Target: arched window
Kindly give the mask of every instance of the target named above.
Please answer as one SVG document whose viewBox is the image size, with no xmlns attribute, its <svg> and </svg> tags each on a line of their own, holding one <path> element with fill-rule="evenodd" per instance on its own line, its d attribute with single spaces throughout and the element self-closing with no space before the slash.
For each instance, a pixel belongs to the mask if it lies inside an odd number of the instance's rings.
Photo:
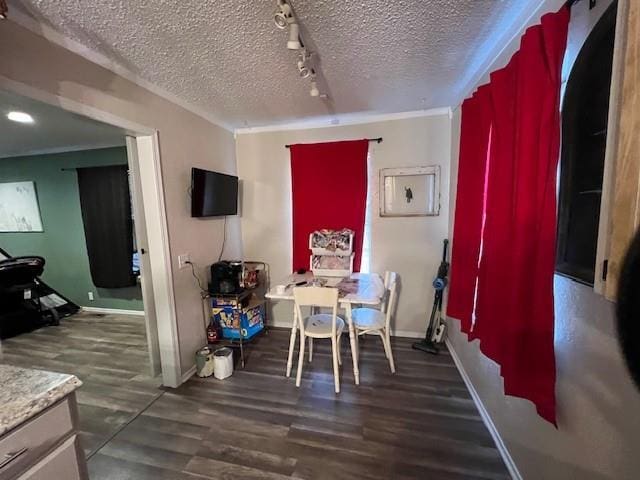
<svg viewBox="0 0 640 480">
<path fill-rule="evenodd" d="M 558 234 L 556 272 L 592 286 L 594 280 L 600 206 L 601 201 L 612 68 L 617 2 L 613 2 L 589 35 L 574 64 L 567 83 L 562 110 L 562 139 L 558 223 Z"/>
</svg>

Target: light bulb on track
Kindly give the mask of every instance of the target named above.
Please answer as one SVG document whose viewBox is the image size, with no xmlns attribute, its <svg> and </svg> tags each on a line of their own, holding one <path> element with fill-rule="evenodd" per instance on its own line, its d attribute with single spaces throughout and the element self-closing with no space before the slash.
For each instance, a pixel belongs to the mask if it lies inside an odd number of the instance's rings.
<svg viewBox="0 0 640 480">
<path fill-rule="evenodd" d="M 311 83 L 311 87 L 310 94 L 312 97 L 316 97 L 320 96 L 320 94 L 316 81 L 312 81 Z"/>
<path fill-rule="evenodd" d="M 287 43 L 287 48 L 291 50 L 297 50 L 303 48 L 300 42 L 299 33 L 299 27 L 298 23 L 290 23 L 289 28 L 289 39 Z"/>
</svg>

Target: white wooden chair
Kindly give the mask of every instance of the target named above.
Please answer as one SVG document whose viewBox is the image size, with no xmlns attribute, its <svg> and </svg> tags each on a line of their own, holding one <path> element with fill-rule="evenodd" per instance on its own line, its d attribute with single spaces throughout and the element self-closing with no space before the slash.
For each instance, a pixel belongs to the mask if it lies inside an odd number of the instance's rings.
<svg viewBox="0 0 640 480">
<path fill-rule="evenodd" d="M 384 281 L 386 292 L 380 310 L 372 308 L 357 308 L 352 311 L 352 320 L 358 336 L 369 334 L 377 335 L 381 337 L 385 352 L 385 355 L 389 362 L 391 372 L 395 374 L 395 367 L 390 340 L 390 325 L 397 294 L 397 273 L 386 271 Z"/>
<path fill-rule="evenodd" d="M 315 287 L 298 287 L 293 289 L 295 314 L 297 315 L 300 332 L 300 347 L 296 380 L 296 386 L 300 387 L 302 370 L 304 359 L 306 338 L 309 337 L 309 361 L 312 361 L 313 339 L 318 338 L 331 338 L 335 388 L 336 393 L 340 392 L 339 369 L 341 363 L 340 348 L 342 333 L 345 327 L 345 323 L 343 319 L 337 316 L 339 290 L 335 288 Z M 306 317 L 302 316 L 301 307 L 311 307 L 332 308 L 332 314 L 312 314 Z M 293 342 L 290 344 L 290 356 L 293 346 Z"/>
</svg>

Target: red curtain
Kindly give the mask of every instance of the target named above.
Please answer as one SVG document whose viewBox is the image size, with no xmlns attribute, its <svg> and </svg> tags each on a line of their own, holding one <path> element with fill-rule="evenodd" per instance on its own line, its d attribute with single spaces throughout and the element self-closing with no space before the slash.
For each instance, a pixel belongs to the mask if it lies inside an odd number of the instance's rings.
<svg viewBox="0 0 640 480">
<path fill-rule="evenodd" d="M 484 205 L 485 171 L 487 164 L 487 152 L 489 141 L 491 110 L 489 88 L 485 86 L 480 88 L 471 98 L 464 101 L 462 108 L 461 140 L 458 173 L 453 246 L 451 258 L 450 286 L 447 311 L 450 316 L 460 319 L 462 331 L 471 335 L 475 292 L 481 241 L 481 235 Z"/>
<path fill-rule="evenodd" d="M 555 424 L 555 381 L 553 287 L 556 234 L 556 175 L 560 141 L 560 116 L 559 109 L 562 60 L 565 52 L 570 9 L 563 7 L 559 12 L 543 16 L 540 24 L 528 29 L 522 37 L 520 48 L 506 67 L 491 74 L 489 84 L 481 87 L 471 100 L 489 93 L 490 118 L 469 114 L 463 104 L 462 127 L 484 133 L 481 147 L 488 160 L 481 166 L 467 161 L 465 152 L 479 145 L 461 132 L 461 147 L 457 201 L 463 196 L 463 204 L 456 204 L 452 258 L 451 284 L 448 314 L 461 320 L 462 329 L 469 333 L 469 339 L 479 338 L 481 351 L 500 365 L 506 394 L 531 400 L 542 417 Z M 486 179 L 482 190 L 475 185 L 471 190 L 460 192 L 462 180 L 469 177 Z M 473 269 L 463 260 L 466 256 L 479 258 L 479 268 Z M 465 233 L 478 235 L 476 239 L 466 239 Z M 477 126 L 475 122 L 487 122 L 489 126 Z M 463 232 L 461 242 L 457 237 L 459 230 Z M 477 204 L 484 205 L 479 214 Z"/>
<path fill-rule="evenodd" d="M 363 140 L 312 144 L 299 144 L 291 146 L 292 201 L 293 261 L 292 266 L 294 271 L 301 268 L 308 269 L 310 252 L 308 245 L 309 234 L 316 230 L 324 228 L 335 229 L 349 228 L 354 231 L 354 271 L 360 270 L 365 219 L 368 176 L 367 167 L 368 141 Z"/>
</svg>

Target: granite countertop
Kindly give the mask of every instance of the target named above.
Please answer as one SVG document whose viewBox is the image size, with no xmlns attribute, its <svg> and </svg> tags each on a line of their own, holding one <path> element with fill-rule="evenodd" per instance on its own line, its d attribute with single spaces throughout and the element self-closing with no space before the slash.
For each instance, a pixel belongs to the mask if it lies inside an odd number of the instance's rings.
<svg viewBox="0 0 640 480">
<path fill-rule="evenodd" d="M 75 390 L 82 385 L 81 381 L 73 375 L 63 374 L 38 370 L 21 368 L 7 365 L 0 365 L 0 436 L 41 412 Z"/>
</svg>

